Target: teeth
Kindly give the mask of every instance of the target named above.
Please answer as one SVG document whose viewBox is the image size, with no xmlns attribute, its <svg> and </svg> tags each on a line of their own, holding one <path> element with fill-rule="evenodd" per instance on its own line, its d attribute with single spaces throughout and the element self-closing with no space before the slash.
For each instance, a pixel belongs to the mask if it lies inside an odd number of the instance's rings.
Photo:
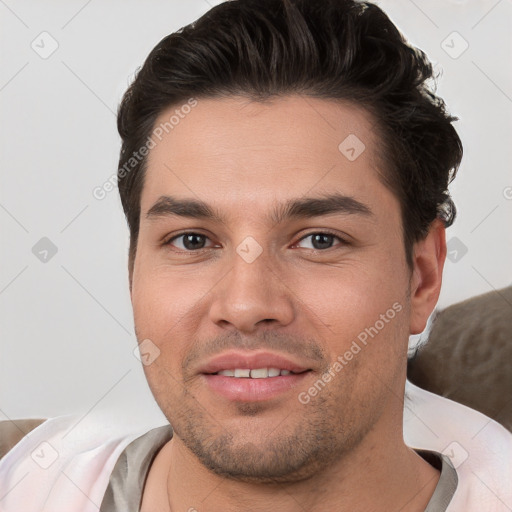
<svg viewBox="0 0 512 512">
<path fill-rule="evenodd" d="M 250 377 L 253 378 L 267 378 L 268 376 L 268 369 L 266 368 L 261 368 L 259 369 L 252 369 L 250 372 Z"/>
<path fill-rule="evenodd" d="M 277 368 L 260 368 L 258 369 L 246 369 L 222 370 L 216 373 L 219 375 L 238 378 L 254 378 L 254 379 L 271 377 L 284 376 L 291 374 L 292 372 L 288 370 L 281 370 Z"/>
<path fill-rule="evenodd" d="M 221 370 L 223 371 L 219 371 L 218 374 L 221 375 L 227 376 L 234 377 L 235 374 L 233 370 Z"/>
</svg>

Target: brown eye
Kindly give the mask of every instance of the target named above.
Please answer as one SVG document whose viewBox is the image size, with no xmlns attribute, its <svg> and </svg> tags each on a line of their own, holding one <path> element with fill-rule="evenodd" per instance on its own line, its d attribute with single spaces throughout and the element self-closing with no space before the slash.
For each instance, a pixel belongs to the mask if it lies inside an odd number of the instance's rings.
<svg viewBox="0 0 512 512">
<path fill-rule="evenodd" d="M 346 242 L 343 239 L 336 235 L 328 232 L 314 232 L 316 233 L 311 233 L 302 238 L 298 243 L 300 243 L 308 239 L 311 239 L 311 247 L 305 247 L 315 250 L 324 250 L 329 249 L 333 247 L 333 243 L 336 239 L 343 244 Z"/>
<path fill-rule="evenodd" d="M 183 233 L 172 238 L 165 243 L 165 245 L 171 245 L 181 250 L 186 251 L 193 251 L 197 250 L 204 249 L 206 241 L 209 240 L 207 236 L 202 234 L 190 232 L 188 233 Z M 173 243 L 178 240 L 180 242 Z"/>
</svg>

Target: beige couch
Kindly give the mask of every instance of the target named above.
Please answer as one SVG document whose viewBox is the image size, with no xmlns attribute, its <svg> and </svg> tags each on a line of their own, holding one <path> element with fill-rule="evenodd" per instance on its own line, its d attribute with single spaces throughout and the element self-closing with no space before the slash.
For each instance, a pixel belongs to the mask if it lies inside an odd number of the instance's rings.
<svg viewBox="0 0 512 512">
<path fill-rule="evenodd" d="M 0 421 L 0 458 L 2 457 L 16 444 L 26 435 L 35 428 L 45 421 L 45 419 L 18 419 L 14 420 L 8 420 Z"/>
<path fill-rule="evenodd" d="M 408 379 L 420 387 L 473 408 L 496 420 L 512 431 L 512 286 L 481 295 L 448 307 L 435 315 L 427 343 L 408 361 Z"/>
</svg>

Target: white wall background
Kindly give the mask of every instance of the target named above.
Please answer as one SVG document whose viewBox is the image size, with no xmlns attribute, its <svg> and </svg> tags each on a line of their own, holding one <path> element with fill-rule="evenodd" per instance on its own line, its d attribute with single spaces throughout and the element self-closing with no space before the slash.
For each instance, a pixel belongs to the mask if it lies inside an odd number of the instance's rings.
<svg viewBox="0 0 512 512">
<path fill-rule="evenodd" d="M 149 390 L 140 364 L 132 353 L 136 347 L 127 282 L 128 232 L 116 189 L 99 202 L 91 192 L 116 172 L 119 144 L 115 123 L 116 107 L 133 74 L 159 39 L 196 19 L 214 4 L 209 1 L 75 0 L 69 1 L 1 0 L 0 7 L 2 64 L 0 68 L 0 169 L 1 173 L 0 204 L 1 251 L 0 256 L 0 419 L 55 416 L 69 413 L 86 414 L 92 410 L 116 411 L 136 421 L 159 424 L 166 422 Z M 438 91 L 460 121 L 456 123 L 466 151 L 460 172 L 451 189 L 459 212 L 455 225 L 447 231 L 452 261 L 447 261 L 440 307 L 512 284 L 512 174 L 509 167 L 512 160 L 512 3 L 508 0 L 380 0 L 380 4 L 413 43 L 423 49 L 443 72 Z M 58 251 L 44 263 L 32 252 L 48 248 L 48 242 L 38 242 L 46 236 Z M 59 47 L 47 57 L 54 44 Z"/>
</svg>

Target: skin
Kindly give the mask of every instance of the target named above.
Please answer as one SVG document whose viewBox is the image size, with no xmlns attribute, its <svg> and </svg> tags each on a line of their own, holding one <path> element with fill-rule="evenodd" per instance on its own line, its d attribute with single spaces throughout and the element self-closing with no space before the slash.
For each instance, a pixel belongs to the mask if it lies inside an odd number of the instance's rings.
<svg viewBox="0 0 512 512">
<path fill-rule="evenodd" d="M 413 269 L 406 265 L 399 201 L 381 181 L 374 120 L 362 108 L 344 103 L 293 95 L 258 104 L 245 98 L 202 99 L 150 152 L 141 203 L 140 231 L 131 284 L 131 296 L 138 342 L 149 338 L 161 352 L 144 370 L 150 387 L 160 408 L 174 428 L 174 436 L 159 452 L 150 469 L 143 494 L 142 511 L 311 511 L 423 511 L 438 482 L 439 472 L 403 443 L 402 423 L 408 335 L 421 332 L 438 299 L 446 250 L 443 222 L 434 221 L 426 238 L 414 244 Z M 312 370 L 297 388 L 260 403 L 233 402 L 212 392 L 196 369 L 212 355 L 237 347 L 253 350 L 268 349 L 303 362 Z M 318 196 L 336 191 L 366 204 L 373 214 L 342 213 L 272 222 L 267 217 L 277 203 L 306 196 Z M 298 401 L 298 394 L 309 389 L 347 351 L 359 335 L 397 302 L 402 308 L 307 405 Z M 206 201 L 221 214 L 223 221 L 166 216 L 147 218 L 146 213 L 162 195 Z M 355 161 L 349 161 L 337 147 L 352 132 L 367 146 Z M 263 252 L 250 264 L 235 251 L 248 235 L 257 241 Z M 185 231 L 206 235 L 195 242 L 200 249 L 186 251 L 183 236 L 164 246 L 166 241 Z M 312 234 L 326 231 L 337 234 L 316 250 Z M 155 124 L 168 119 L 173 106 Z"/>
</svg>

